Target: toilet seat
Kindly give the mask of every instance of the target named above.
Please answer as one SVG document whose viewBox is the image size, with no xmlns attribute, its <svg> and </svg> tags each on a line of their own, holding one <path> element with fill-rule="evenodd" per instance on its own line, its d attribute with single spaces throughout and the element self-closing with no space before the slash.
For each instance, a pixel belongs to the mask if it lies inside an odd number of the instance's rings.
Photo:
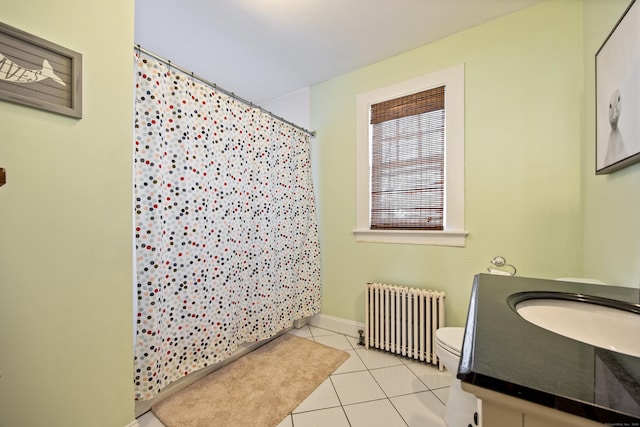
<svg viewBox="0 0 640 427">
<path fill-rule="evenodd" d="M 445 327 L 437 330 L 436 333 L 436 343 L 439 345 L 445 350 L 453 354 L 457 357 L 459 357 L 461 353 L 462 346 L 464 334 L 464 328 L 458 327 Z"/>
</svg>

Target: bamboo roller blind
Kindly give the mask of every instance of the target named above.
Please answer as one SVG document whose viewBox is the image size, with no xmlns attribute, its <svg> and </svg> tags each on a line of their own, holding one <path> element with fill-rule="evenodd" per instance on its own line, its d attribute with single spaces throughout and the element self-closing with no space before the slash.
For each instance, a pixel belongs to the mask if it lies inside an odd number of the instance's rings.
<svg viewBox="0 0 640 427">
<path fill-rule="evenodd" d="M 444 230 L 444 153 L 445 131 L 445 87 L 441 86 L 372 105 L 370 114 L 372 131 L 371 213 L 370 224 L 371 229 L 393 229 Z"/>
</svg>

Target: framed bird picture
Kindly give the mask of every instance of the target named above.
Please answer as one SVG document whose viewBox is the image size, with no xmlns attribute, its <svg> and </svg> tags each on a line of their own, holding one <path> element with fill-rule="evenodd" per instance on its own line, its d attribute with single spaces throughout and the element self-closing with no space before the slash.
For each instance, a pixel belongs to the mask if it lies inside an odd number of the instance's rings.
<svg viewBox="0 0 640 427">
<path fill-rule="evenodd" d="M 634 0 L 628 7 L 596 54 L 596 175 L 609 174 L 640 161 L 640 100 L 640 80 L 639 76 L 640 66 L 640 4 Z"/>
<path fill-rule="evenodd" d="M 0 100 L 21 104 L 76 118 L 82 118 L 82 55 L 69 49 L 0 22 Z"/>
</svg>

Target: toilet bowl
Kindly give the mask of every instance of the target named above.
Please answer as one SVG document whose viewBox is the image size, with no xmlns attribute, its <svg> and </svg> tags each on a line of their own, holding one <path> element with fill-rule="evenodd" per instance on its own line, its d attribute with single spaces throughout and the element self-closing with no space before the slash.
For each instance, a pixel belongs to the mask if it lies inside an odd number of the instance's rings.
<svg viewBox="0 0 640 427">
<path fill-rule="evenodd" d="M 458 327 L 445 327 L 436 330 L 435 350 L 437 356 L 452 376 L 452 381 L 444 414 L 444 420 L 446 425 L 450 427 L 467 426 L 474 426 L 478 425 L 477 417 L 478 405 L 478 401 L 475 396 L 462 390 L 460 380 L 456 378 L 462 345 L 464 332 L 464 328 Z"/>
</svg>

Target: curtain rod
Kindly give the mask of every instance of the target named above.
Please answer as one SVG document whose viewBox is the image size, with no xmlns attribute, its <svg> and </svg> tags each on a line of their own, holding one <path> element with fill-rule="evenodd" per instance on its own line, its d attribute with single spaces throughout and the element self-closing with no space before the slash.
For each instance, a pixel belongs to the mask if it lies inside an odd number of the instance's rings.
<svg viewBox="0 0 640 427">
<path fill-rule="evenodd" d="M 171 61 L 149 51 L 143 48 L 138 44 L 134 45 L 134 49 L 147 55 L 152 57 L 161 62 L 182 72 L 187 74 L 196 79 L 204 83 L 242 103 L 251 107 L 258 109 L 276 119 L 294 127 L 308 134 L 312 137 L 316 136 L 316 131 L 310 131 L 287 120 L 243 98 L 236 95 L 232 92 L 220 87 L 216 84 L 211 82 L 200 76 L 196 75 L 192 72 L 171 62 Z"/>
</svg>

